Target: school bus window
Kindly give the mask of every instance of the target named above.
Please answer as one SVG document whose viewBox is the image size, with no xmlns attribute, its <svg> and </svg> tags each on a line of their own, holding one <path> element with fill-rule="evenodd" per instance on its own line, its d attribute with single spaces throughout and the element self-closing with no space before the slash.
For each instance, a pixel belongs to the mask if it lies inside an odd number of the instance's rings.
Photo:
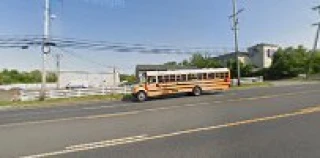
<svg viewBox="0 0 320 158">
<path fill-rule="evenodd" d="M 215 79 L 215 74 L 214 73 L 210 73 L 209 75 L 208 73 L 208 79 Z"/>
<path fill-rule="evenodd" d="M 169 82 L 175 82 L 175 75 L 170 75 L 169 78 Z"/>
<path fill-rule="evenodd" d="M 145 83 L 146 81 L 146 73 L 144 73 L 139 76 L 140 83 Z"/>
<path fill-rule="evenodd" d="M 220 78 L 223 79 L 224 79 L 225 76 L 224 73 L 220 73 Z"/>
<path fill-rule="evenodd" d="M 184 74 L 182 75 L 181 76 L 181 80 L 183 81 L 187 81 L 187 76 L 188 75 Z"/>
<path fill-rule="evenodd" d="M 152 76 L 148 77 L 148 83 L 156 83 L 156 77 L 155 76 Z"/>
<path fill-rule="evenodd" d="M 163 82 L 163 76 L 158 76 L 158 82 L 161 83 Z"/>
<path fill-rule="evenodd" d="M 188 80 L 193 80 L 197 79 L 197 76 L 194 74 L 189 74 L 188 76 Z"/>
<path fill-rule="evenodd" d="M 225 73 L 225 78 L 229 78 L 229 73 Z"/>
<path fill-rule="evenodd" d="M 190 74 L 187 75 L 188 81 L 192 80 L 192 75 Z"/>
<path fill-rule="evenodd" d="M 203 79 L 203 75 L 202 77 L 203 74 L 199 74 L 201 73 L 197 74 L 197 78 L 198 80 L 202 80 Z"/>
<path fill-rule="evenodd" d="M 208 76 L 205 72 L 203 75 L 202 73 L 202 78 L 203 80 L 208 79 Z"/>
<path fill-rule="evenodd" d="M 176 75 L 176 81 L 180 81 L 181 79 L 181 75 Z"/>
</svg>

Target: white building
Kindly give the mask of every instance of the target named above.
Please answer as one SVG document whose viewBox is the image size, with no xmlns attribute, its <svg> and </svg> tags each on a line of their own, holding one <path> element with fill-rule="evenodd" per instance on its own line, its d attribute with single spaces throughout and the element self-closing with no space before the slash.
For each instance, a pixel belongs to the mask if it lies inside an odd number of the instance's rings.
<svg viewBox="0 0 320 158">
<path fill-rule="evenodd" d="M 101 72 L 97 72 L 77 71 L 62 71 L 60 72 L 59 83 L 59 87 L 61 88 L 72 87 L 83 88 L 94 87 L 111 86 L 115 86 L 120 84 L 120 78 L 119 73 Z"/>
<path fill-rule="evenodd" d="M 234 61 L 236 57 L 236 55 L 233 51 L 232 53 L 221 55 L 217 57 L 214 57 L 214 59 L 218 60 L 224 67 L 228 67 L 228 65 L 229 61 L 233 60 Z M 251 62 L 251 61 L 247 52 L 239 52 L 238 57 L 238 59 L 241 63 L 246 64 L 250 64 Z"/>
<path fill-rule="evenodd" d="M 259 69 L 265 68 L 269 68 L 271 66 L 273 58 L 274 53 L 280 48 L 279 46 L 271 44 L 266 44 L 262 43 L 248 48 L 248 52 L 239 52 L 238 60 L 244 64 L 251 64 L 258 68 Z M 225 66 L 227 66 L 228 61 L 236 59 L 235 58 L 235 53 L 231 53 L 223 55 L 214 58 L 218 60 Z"/>
<path fill-rule="evenodd" d="M 251 64 L 255 65 L 256 67 L 261 69 L 262 68 L 270 68 L 270 67 L 272 63 L 274 53 L 279 49 L 279 46 L 271 44 L 267 44 L 261 43 L 262 44 L 258 44 L 252 47 L 248 48 L 248 54 L 251 61 Z"/>
</svg>

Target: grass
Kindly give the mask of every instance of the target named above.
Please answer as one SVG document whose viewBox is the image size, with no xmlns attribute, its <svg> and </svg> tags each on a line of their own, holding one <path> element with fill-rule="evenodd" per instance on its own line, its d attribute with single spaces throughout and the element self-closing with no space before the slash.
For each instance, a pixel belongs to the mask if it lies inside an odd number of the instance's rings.
<svg viewBox="0 0 320 158">
<path fill-rule="evenodd" d="M 0 106 L 22 107 L 33 106 L 47 106 L 59 104 L 69 104 L 67 105 L 73 104 L 90 102 L 101 101 L 109 101 L 124 100 L 128 100 L 132 98 L 132 96 L 130 95 L 114 94 L 112 95 L 94 96 L 76 97 L 72 98 L 54 99 L 48 99 L 44 101 L 34 101 L 16 102 L 4 101 L 0 101 Z"/>
<path fill-rule="evenodd" d="M 72 98 L 56 99 L 48 99 L 44 101 L 34 101 L 16 102 L 4 101 L 0 101 L 0 106 L 17 107 L 23 107 L 42 106 L 50 106 L 60 104 L 68 104 L 68 105 L 72 104 L 87 103 L 87 102 L 104 101 L 129 100 L 133 100 L 133 96 L 131 95 L 114 94 L 112 95 L 94 96 L 76 97 Z M 272 84 L 268 82 L 261 82 L 263 83 L 244 84 L 239 87 L 233 86 L 235 87 L 231 87 L 231 89 L 246 89 L 256 87 L 268 87 L 272 86 Z"/>
</svg>

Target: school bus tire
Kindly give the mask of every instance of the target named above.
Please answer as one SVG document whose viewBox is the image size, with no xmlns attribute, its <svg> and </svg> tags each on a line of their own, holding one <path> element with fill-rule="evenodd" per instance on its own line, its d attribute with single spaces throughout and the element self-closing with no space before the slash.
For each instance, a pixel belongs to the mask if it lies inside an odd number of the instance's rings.
<svg viewBox="0 0 320 158">
<path fill-rule="evenodd" d="M 197 86 L 193 88 L 192 94 L 195 96 L 200 96 L 202 93 L 202 89 L 198 86 Z"/>
<path fill-rule="evenodd" d="M 147 95 L 144 91 L 140 91 L 136 94 L 136 98 L 139 102 L 143 102 L 147 100 Z"/>
</svg>

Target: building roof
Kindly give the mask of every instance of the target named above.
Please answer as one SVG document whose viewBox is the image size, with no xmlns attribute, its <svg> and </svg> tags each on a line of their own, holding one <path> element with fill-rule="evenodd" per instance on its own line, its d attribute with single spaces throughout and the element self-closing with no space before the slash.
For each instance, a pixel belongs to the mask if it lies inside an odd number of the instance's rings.
<svg viewBox="0 0 320 158">
<path fill-rule="evenodd" d="M 263 46 L 275 47 L 279 47 L 279 45 L 273 44 L 264 43 L 260 43 L 252 47 L 256 47 L 260 46 L 264 47 Z"/>
<path fill-rule="evenodd" d="M 232 53 L 225 54 L 215 57 L 212 58 L 214 59 L 220 60 L 223 59 L 233 57 L 235 57 L 235 52 L 230 52 Z M 238 53 L 239 57 L 244 56 L 244 57 L 249 56 L 248 52 L 239 52 L 239 55 Z"/>
</svg>

